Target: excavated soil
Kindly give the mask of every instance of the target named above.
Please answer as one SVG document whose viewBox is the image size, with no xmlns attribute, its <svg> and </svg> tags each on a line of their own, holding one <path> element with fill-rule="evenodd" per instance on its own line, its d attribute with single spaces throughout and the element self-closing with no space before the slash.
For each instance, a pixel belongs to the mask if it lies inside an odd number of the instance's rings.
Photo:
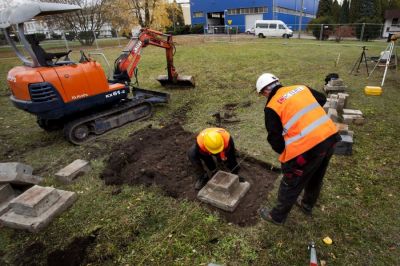
<svg viewBox="0 0 400 266">
<path fill-rule="evenodd" d="M 194 179 L 192 175 L 194 169 L 187 158 L 187 150 L 195 141 L 195 135 L 184 130 L 179 123 L 172 123 L 160 129 L 146 128 L 133 133 L 123 146 L 119 144 L 112 153 L 101 176 L 107 185 L 119 185 L 123 184 L 136 185 L 142 184 L 147 186 L 156 185 L 162 188 L 166 195 L 176 198 L 183 198 L 195 201 L 198 192 L 194 190 Z M 278 175 L 277 171 L 268 164 L 246 155 L 238 152 L 238 160 L 241 166 L 240 175 L 244 177 L 252 186 L 233 213 L 224 211 L 205 204 L 210 210 L 219 212 L 226 221 L 243 226 L 253 225 L 259 221 L 257 211 L 264 201 Z"/>
</svg>

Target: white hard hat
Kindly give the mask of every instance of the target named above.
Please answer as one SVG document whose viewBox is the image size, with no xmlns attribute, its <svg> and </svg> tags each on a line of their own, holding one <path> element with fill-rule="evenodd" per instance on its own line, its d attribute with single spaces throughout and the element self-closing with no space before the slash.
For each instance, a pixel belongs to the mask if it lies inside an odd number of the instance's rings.
<svg viewBox="0 0 400 266">
<path fill-rule="evenodd" d="M 257 93 L 259 93 L 267 86 L 273 83 L 278 82 L 279 82 L 279 79 L 274 75 L 270 73 L 263 73 L 258 79 L 256 83 L 256 89 Z"/>
</svg>

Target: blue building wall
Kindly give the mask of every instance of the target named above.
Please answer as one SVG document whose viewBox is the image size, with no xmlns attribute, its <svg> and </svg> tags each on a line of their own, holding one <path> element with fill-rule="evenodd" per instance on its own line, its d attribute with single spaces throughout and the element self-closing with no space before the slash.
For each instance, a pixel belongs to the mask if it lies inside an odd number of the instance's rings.
<svg viewBox="0 0 400 266">
<path fill-rule="evenodd" d="M 239 32 L 245 32 L 245 24 L 246 14 L 229 15 L 225 11 L 229 9 L 257 7 L 267 7 L 267 12 L 262 14 L 263 19 L 273 19 L 273 0 L 247 0 L 249 1 L 241 0 L 191 0 L 190 4 L 191 6 L 192 25 L 201 24 L 207 27 L 207 13 L 221 12 L 225 15 L 225 20 L 222 25 L 228 24 L 227 21 L 231 19 L 233 25 L 239 26 Z M 299 25 L 293 25 L 295 24 L 299 24 L 299 16 L 297 15 L 278 13 L 275 13 L 275 19 L 282 20 L 288 25 L 293 24 L 292 28 L 297 31 Z M 282 7 L 300 12 L 301 6 L 301 0 L 275 0 L 275 7 Z M 303 6 L 305 14 L 313 15 L 316 13 L 319 0 L 304 0 Z M 303 15 L 302 22 L 304 29 L 309 21 L 312 19 Z M 194 17 L 193 12 L 203 12 L 203 17 Z"/>
</svg>

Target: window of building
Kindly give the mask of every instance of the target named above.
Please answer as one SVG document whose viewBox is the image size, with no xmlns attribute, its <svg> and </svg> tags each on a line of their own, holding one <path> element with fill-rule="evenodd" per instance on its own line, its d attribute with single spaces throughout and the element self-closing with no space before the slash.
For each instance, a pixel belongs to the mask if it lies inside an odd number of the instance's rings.
<svg viewBox="0 0 400 266">
<path fill-rule="evenodd" d="M 204 17 L 204 13 L 202 12 L 193 12 L 193 18 L 199 18 Z"/>
<path fill-rule="evenodd" d="M 400 26 L 399 23 L 399 18 L 393 18 L 392 21 L 392 25 L 390 26 Z"/>
<path fill-rule="evenodd" d="M 267 7 L 253 7 L 251 8 L 244 8 L 228 9 L 228 15 L 246 14 L 254 14 L 267 13 L 268 11 Z"/>
</svg>

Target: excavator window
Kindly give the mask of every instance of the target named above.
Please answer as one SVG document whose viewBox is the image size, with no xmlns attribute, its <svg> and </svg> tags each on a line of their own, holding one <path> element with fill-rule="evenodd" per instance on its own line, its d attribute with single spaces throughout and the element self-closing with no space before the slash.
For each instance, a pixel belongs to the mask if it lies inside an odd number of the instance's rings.
<svg viewBox="0 0 400 266">
<path fill-rule="evenodd" d="M 57 61 L 63 56 L 67 57 L 71 50 L 67 52 L 51 53 L 46 52 L 40 45 L 40 41 L 37 39 L 36 35 L 32 34 L 33 35 L 27 35 L 26 37 L 31 46 L 32 50 L 36 56 L 38 61 L 41 66 L 54 66 Z M 73 63 L 67 58 L 66 58 L 68 63 Z M 56 59 L 55 63 L 52 59 Z"/>
</svg>

